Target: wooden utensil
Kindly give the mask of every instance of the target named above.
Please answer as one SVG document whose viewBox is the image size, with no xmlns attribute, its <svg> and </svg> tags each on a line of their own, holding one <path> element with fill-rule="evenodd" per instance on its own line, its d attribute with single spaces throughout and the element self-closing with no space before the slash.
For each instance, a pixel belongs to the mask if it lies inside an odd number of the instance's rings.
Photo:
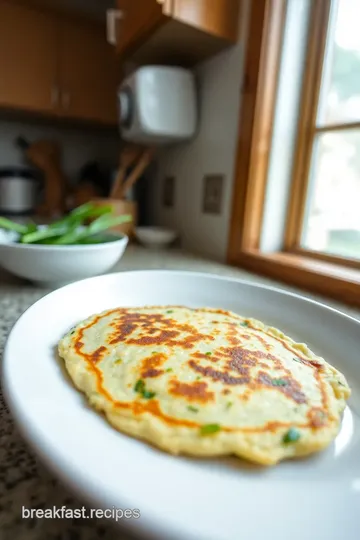
<svg viewBox="0 0 360 540">
<path fill-rule="evenodd" d="M 133 145 L 127 145 L 122 151 L 120 155 L 119 167 L 110 195 L 111 198 L 117 199 L 121 199 L 122 187 L 126 173 L 127 169 L 136 161 L 140 154 L 140 147 Z"/>
<path fill-rule="evenodd" d="M 121 198 L 125 198 L 128 192 L 138 179 L 150 163 L 154 154 L 154 148 L 149 148 L 144 151 L 141 156 L 135 167 L 126 180 L 122 185 L 119 193 Z"/>
<path fill-rule="evenodd" d="M 37 209 L 37 213 L 43 217 L 52 218 L 63 214 L 65 210 L 65 200 L 67 189 L 67 184 L 65 176 L 63 172 L 61 161 L 61 151 L 57 142 L 48 140 L 40 140 L 30 143 L 20 136 L 15 142 L 24 152 L 27 159 L 43 172 L 45 184 L 44 195 L 44 202 Z"/>
</svg>

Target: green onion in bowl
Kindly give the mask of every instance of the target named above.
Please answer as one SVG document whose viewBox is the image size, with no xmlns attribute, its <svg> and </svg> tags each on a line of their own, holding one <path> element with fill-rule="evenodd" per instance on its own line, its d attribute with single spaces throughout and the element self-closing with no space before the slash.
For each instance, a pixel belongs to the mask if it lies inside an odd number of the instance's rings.
<svg viewBox="0 0 360 540">
<path fill-rule="evenodd" d="M 67 216 L 47 226 L 38 226 L 32 222 L 26 225 L 16 223 L 6 218 L 0 217 L 0 228 L 18 233 L 19 237 L 17 241 L 23 244 L 59 245 L 72 245 L 95 244 L 110 242 L 118 239 L 117 235 L 104 234 L 104 232 L 113 227 L 131 221 L 131 215 L 126 215 L 116 216 L 112 215 L 112 206 L 97 207 L 91 203 L 87 203 L 75 209 Z"/>
</svg>

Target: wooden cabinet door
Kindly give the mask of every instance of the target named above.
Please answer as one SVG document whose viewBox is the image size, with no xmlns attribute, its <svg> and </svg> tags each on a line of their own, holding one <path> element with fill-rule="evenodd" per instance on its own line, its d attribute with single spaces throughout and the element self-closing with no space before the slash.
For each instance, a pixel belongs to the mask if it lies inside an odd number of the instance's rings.
<svg viewBox="0 0 360 540">
<path fill-rule="evenodd" d="M 238 33 L 239 5 L 239 0 L 173 0 L 173 5 L 172 12 L 174 18 L 192 26 L 196 27 L 206 32 L 232 41 L 236 41 Z"/>
<path fill-rule="evenodd" d="M 57 94 L 56 90 L 57 78 L 57 36 L 55 19 L 50 15 L 21 6 L 0 0 L 0 106 L 43 112 L 53 111 L 57 106 Z"/>
<path fill-rule="evenodd" d="M 167 20 L 167 16 L 170 12 L 170 5 L 168 0 L 117 0 L 117 8 L 121 13 L 121 17 L 118 21 L 117 25 L 116 40 L 117 44 L 116 48 L 118 53 L 125 55 L 132 51 L 140 43 L 144 42 L 149 36 L 153 32 Z"/>
<path fill-rule="evenodd" d="M 112 125 L 117 123 L 117 87 L 120 77 L 120 70 L 114 49 L 107 43 L 105 29 L 100 25 L 87 22 L 78 23 L 71 21 L 64 20 L 61 27 L 59 59 L 59 77 L 61 89 L 61 103 L 63 115 L 73 118 L 93 120 Z"/>
</svg>

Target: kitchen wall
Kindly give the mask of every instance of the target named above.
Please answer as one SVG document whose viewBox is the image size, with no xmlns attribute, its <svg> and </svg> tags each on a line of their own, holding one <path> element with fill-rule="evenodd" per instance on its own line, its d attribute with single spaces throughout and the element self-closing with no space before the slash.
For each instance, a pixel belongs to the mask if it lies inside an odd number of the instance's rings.
<svg viewBox="0 0 360 540">
<path fill-rule="evenodd" d="M 113 167 L 117 165 L 119 148 L 119 137 L 116 131 L 111 132 L 86 126 L 82 128 L 59 125 L 51 125 L 32 122 L 27 122 L 0 120 L 0 167 L 26 164 L 22 152 L 15 146 L 14 141 L 17 136 L 22 135 L 30 141 L 34 141 L 40 138 L 48 138 L 57 140 L 62 147 L 64 171 L 71 182 L 75 180 L 80 169 L 87 161 L 96 160 L 108 167 Z"/>
<path fill-rule="evenodd" d="M 199 89 L 200 123 L 198 134 L 192 142 L 172 147 L 161 152 L 157 166 L 157 171 L 151 199 L 151 211 L 154 224 L 171 227 L 180 231 L 183 248 L 220 260 L 226 260 L 234 171 L 243 69 L 244 44 L 246 40 L 246 31 L 249 1 L 243 1 L 240 19 L 240 40 L 237 45 L 195 68 Z M 202 214 L 203 178 L 205 174 L 224 174 L 222 207 L 220 215 Z M 175 205 L 171 208 L 164 207 L 162 198 L 163 184 L 165 176 L 175 176 Z"/>
</svg>

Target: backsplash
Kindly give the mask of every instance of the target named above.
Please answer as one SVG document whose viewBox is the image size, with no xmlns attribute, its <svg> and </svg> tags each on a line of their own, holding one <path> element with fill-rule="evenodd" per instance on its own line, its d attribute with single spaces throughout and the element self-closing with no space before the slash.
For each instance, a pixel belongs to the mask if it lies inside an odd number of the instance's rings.
<svg viewBox="0 0 360 540">
<path fill-rule="evenodd" d="M 97 160 L 105 166 L 110 168 L 117 167 L 120 139 L 116 129 L 112 132 L 90 127 L 83 127 L 57 126 L 30 122 L 10 121 L 0 121 L 0 167 L 26 164 L 22 153 L 13 142 L 17 136 L 22 135 L 31 142 L 41 138 L 55 139 L 61 144 L 63 165 L 65 173 L 71 183 L 75 181 L 81 167 L 88 161 Z"/>
</svg>

